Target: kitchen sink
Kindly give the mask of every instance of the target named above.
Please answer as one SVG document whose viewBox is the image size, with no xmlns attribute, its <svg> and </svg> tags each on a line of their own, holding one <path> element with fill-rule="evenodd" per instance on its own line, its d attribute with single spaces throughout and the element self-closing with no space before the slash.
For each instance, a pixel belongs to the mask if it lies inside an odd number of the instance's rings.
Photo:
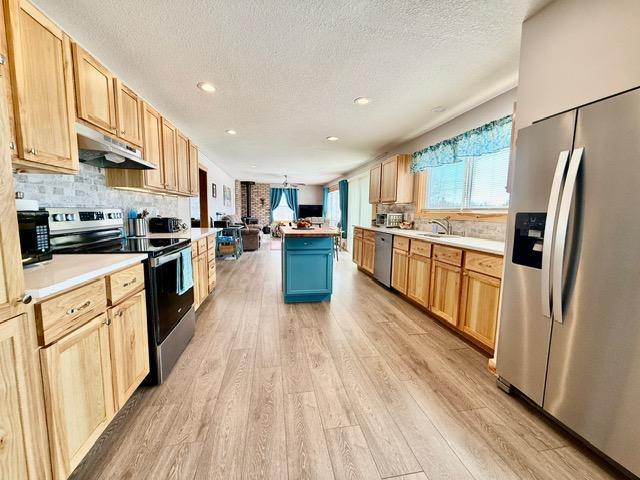
<svg viewBox="0 0 640 480">
<path fill-rule="evenodd" d="M 436 233 L 427 232 L 423 233 L 416 233 L 419 235 L 434 238 L 452 238 L 461 237 L 458 235 Z"/>
</svg>

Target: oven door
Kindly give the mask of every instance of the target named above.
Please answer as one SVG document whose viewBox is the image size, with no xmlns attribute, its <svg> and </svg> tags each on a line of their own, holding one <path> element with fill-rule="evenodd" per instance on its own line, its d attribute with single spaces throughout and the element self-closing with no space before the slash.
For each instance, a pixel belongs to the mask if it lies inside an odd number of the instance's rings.
<svg viewBox="0 0 640 480">
<path fill-rule="evenodd" d="M 155 340 L 157 345 L 162 343 L 193 305 L 194 299 L 192 286 L 183 293 L 179 293 L 178 278 L 187 266 L 182 263 L 182 252 L 188 249 L 187 261 L 191 263 L 191 246 L 175 252 L 150 259 L 150 275 L 153 286 L 153 307 Z"/>
</svg>

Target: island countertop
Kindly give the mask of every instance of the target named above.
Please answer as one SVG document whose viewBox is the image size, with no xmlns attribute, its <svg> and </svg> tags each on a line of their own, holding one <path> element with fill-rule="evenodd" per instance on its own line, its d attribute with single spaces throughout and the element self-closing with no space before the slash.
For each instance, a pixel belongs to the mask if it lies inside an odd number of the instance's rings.
<svg viewBox="0 0 640 480">
<path fill-rule="evenodd" d="M 293 227 L 283 226 L 279 228 L 285 237 L 318 237 L 337 236 L 341 233 L 337 228 L 324 226 L 320 227 L 313 227 L 309 229 L 297 229 Z"/>
</svg>

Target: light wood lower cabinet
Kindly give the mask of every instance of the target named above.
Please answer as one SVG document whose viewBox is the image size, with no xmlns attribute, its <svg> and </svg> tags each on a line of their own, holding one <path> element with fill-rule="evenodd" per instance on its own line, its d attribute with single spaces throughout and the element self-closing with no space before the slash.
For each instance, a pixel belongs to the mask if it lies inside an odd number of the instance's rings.
<svg viewBox="0 0 640 480">
<path fill-rule="evenodd" d="M 41 360 L 53 474 L 55 479 L 66 479 L 86 454 L 114 416 L 114 403 L 112 383 L 112 371 L 110 354 L 108 316 L 103 313 L 76 330 L 41 351 Z"/>
<path fill-rule="evenodd" d="M 452 325 L 457 327 L 459 309 L 461 280 L 461 268 L 459 267 L 435 260 L 432 266 L 429 309 Z"/>
<path fill-rule="evenodd" d="M 201 239 L 197 242 L 192 244 L 194 255 L 192 258 L 192 262 L 194 286 L 194 307 L 196 311 L 214 289 L 217 281 L 216 260 L 215 250 L 216 248 L 216 238 L 212 234 L 207 237 Z"/>
<path fill-rule="evenodd" d="M 463 276 L 460 327 L 462 331 L 474 338 L 490 349 L 494 348 L 500 296 L 501 280 L 484 274 L 465 270 Z"/>
<path fill-rule="evenodd" d="M 361 237 L 354 237 L 353 242 L 353 262 L 357 264 L 355 265 L 361 266 L 362 264 L 362 257 L 363 241 Z"/>
<path fill-rule="evenodd" d="M 39 366 L 37 362 L 35 334 L 29 327 L 30 318 L 24 314 L 0 323 L 0 477 L 8 479 L 21 479 L 36 480 L 50 478 L 48 450 L 47 446 Z"/>
<path fill-rule="evenodd" d="M 375 241 L 364 238 L 362 244 L 362 253 L 361 268 L 368 273 L 373 274 L 374 272 L 375 250 Z"/>
<path fill-rule="evenodd" d="M 408 286 L 408 265 L 409 259 L 408 252 L 394 247 L 392 255 L 392 264 L 391 287 L 406 295 Z"/>
<path fill-rule="evenodd" d="M 143 290 L 127 299 L 108 311 L 108 317 L 110 321 L 110 337 L 111 360 L 113 375 L 114 402 L 116 410 L 121 409 L 149 372 L 149 362 L 147 324 L 146 303 L 145 291 Z"/>
<path fill-rule="evenodd" d="M 431 274 L 431 261 L 429 258 L 414 254 L 410 254 L 408 261 L 408 270 L 407 295 L 409 298 L 426 308 L 429 308 L 429 297 Z"/>
</svg>

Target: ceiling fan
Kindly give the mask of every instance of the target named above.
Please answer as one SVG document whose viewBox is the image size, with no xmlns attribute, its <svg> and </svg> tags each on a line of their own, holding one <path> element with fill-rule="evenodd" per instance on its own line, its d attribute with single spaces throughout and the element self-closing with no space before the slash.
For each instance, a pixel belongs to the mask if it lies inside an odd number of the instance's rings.
<svg viewBox="0 0 640 480">
<path fill-rule="evenodd" d="M 302 183 L 291 183 L 288 181 L 288 177 L 286 174 L 284 175 L 283 188 L 297 188 L 303 186 L 307 185 L 306 184 Z"/>
</svg>

